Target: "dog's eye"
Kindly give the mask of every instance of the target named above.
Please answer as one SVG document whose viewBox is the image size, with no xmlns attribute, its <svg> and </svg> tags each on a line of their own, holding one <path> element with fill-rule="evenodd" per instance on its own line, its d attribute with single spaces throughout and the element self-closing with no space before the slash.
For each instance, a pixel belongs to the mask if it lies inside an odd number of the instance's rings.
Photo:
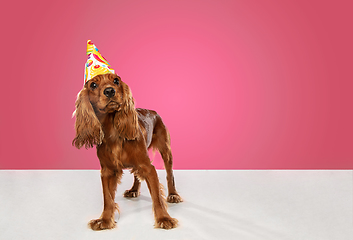
<svg viewBox="0 0 353 240">
<path fill-rule="evenodd" d="M 117 78 L 114 79 L 114 84 L 119 85 L 119 79 Z"/>
<path fill-rule="evenodd" d="M 97 88 L 98 87 L 96 83 L 94 82 L 93 81 L 90 85 L 90 88 L 93 90 Z"/>
</svg>

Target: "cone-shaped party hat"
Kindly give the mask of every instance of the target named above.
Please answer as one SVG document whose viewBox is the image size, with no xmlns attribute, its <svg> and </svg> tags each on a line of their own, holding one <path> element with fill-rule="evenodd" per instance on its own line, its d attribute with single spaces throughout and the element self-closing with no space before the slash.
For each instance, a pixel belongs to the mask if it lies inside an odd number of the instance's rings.
<svg viewBox="0 0 353 240">
<path fill-rule="evenodd" d="M 89 80 L 98 75 L 102 74 L 111 73 L 115 73 L 115 72 L 110 66 L 110 65 L 104 57 L 100 54 L 98 49 L 97 48 L 91 41 L 92 40 L 88 40 L 87 43 L 87 51 L 88 59 L 85 65 L 85 76 L 84 81 L 85 83 Z"/>
</svg>

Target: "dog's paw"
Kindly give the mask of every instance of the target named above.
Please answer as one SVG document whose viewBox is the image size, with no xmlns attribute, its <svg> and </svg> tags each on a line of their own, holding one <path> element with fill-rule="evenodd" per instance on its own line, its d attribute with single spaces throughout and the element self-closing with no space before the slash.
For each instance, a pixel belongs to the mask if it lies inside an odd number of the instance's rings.
<svg viewBox="0 0 353 240">
<path fill-rule="evenodd" d="M 88 225 L 91 229 L 96 231 L 108 229 L 112 229 L 116 227 L 116 224 L 114 220 L 112 219 L 108 220 L 100 219 L 94 219 L 89 222 Z"/>
<path fill-rule="evenodd" d="M 135 198 L 139 196 L 140 194 L 140 192 L 138 191 L 130 190 L 126 190 L 123 195 L 124 197 L 129 198 Z"/>
<path fill-rule="evenodd" d="M 155 227 L 157 228 L 170 229 L 174 228 L 178 226 L 178 220 L 174 218 L 168 217 L 164 217 L 159 219 L 156 221 Z"/>
<path fill-rule="evenodd" d="M 170 194 L 167 198 L 167 202 L 172 203 L 178 203 L 183 202 L 183 199 L 177 194 Z"/>
</svg>

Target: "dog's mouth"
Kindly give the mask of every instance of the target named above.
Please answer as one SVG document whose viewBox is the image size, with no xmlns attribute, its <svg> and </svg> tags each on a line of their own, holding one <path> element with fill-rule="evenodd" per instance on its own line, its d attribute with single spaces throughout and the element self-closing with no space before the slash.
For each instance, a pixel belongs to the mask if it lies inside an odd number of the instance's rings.
<svg viewBox="0 0 353 240">
<path fill-rule="evenodd" d="M 104 108 L 99 110 L 104 111 L 108 111 L 115 110 L 119 110 L 121 104 L 118 104 L 120 103 L 113 101 L 109 101 L 111 102 L 108 102 Z"/>
</svg>

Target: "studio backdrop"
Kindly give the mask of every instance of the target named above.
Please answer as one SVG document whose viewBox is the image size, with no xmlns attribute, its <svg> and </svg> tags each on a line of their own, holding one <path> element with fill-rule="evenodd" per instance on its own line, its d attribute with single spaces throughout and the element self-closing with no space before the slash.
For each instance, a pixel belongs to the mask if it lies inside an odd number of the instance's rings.
<svg viewBox="0 0 353 240">
<path fill-rule="evenodd" d="M 70 145 L 75 135 L 73 114 L 75 100 L 84 83 L 84 65 L 86 61 L 86 40 L 91 39 L 125 83 L 131 88 L 137 107 L 156 110 L 162 117 L 170 132 L 175 169 L 353 169 L 352 54 L 352 1 L 328 1 L 306 0 L 293 1 L 273 0 L 269 1 L 249 0 L 226 1 L 198 0 L 72 1 L 19 0 L 5 3 L 0 17 L 2 24 L 1 51 L 1 118 L 0 169 L 100 169 L 95 149 L 77 149 Z M 159 154 L 151 154 L 156 168 L 163 168 Z"/>
</svg>

